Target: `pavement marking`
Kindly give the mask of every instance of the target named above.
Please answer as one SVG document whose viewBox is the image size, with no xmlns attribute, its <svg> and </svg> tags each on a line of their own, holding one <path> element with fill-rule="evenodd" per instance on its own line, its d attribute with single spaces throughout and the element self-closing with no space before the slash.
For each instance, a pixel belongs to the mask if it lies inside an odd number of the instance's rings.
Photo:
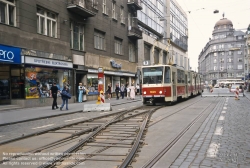
<svg viewBox="0 0 250 168">
<path fill-rule="evenodd" d="M 226 111 L 222 111 L 222 113 L 226 113 Z"/>
<path fill-rule="evenodd" d="M 222 135 L 223 131 L 223 127 L 217 127 L 214 134 L 217 135 Z"/>
<path fill-rule="evenodd" d="M 4 135 L 0 135 L 0 138 L 6 136 Z"/>
<path fill-rule="evenodd" d="M 46 125 L 39 127 L 31 128 L 34 129 L 38 129 L 47 127 L 55 125 L 53 124 L 48 124 L 50 125 Z"/>
<path fill-rule="evenodd" d="M 111 113 L 109 112 L 101 112 L 103 113 L 99 113 L 102 114 Z"/>
<path fill-rule="evenodd" d="M 65 120 L 64 122 L 68 122 L 76 120 L 81 120 L 79 119 L 88 118 L 86 117 L 79 117 L 81 118 L 77 118 L 69 120 Z"/>
<path fill-rule="evenodd" d="M 125 109 L 126 108 L 122 108 L 117 110 L 121 110 L 120 111 Z"/>
<path fill-rule="evenodd" d="M 223 109 L 227 109 L 227 107 L 223 107 Z"/>
<path fill-rule="evenodd" d="M 220 146 L 220 144 L 215 144 L 217 143 L 213 142 L 210 144 L 208 151 L 207 149 L 207 157 L 216 157 L 218 152 L 218 150 Z"/>
<path fill-rule="evenodd" d="M 221 116 L 220 115 L 219 120 L 224 120 L 225 118 L 225 116 Z"/>
</svg>

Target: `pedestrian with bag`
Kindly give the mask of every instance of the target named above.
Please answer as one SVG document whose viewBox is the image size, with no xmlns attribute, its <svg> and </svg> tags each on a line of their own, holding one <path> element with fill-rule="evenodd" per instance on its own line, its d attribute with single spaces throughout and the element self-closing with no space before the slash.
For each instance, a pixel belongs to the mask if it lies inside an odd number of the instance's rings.
<svg viewBox="0 0 250 168">
<path fill-rule="evenodd" d="M 115 90 L 117 98 L 118 101 L 119 98 L 119 94 L 120 90 L 119 83 L 117 83 L 116 86 Z"/>
<path fill-rule="evenodd" d="M 57 106 L 57 94 L 59 89 L 58 88 L 56 85 L 56 83 L 54 82 L 52 87 L 50 89 L 50 94 L 53 99 L 52 107 L 52 111 L 53 110 L 60 108 Z"/>
<path fill-rule="evenodd" d="M 108 84 L 108 88 L 106 92 L 108 95 L 108 100 L 110 100 L 111 96 L 111 88 L 110 84 Z"/>
<path fill-rule="evenodd" d="M 121 92 L 121 96 L 123 100 L 124 98 L 125 87 L 123 83 L 120 90 Z"/>
<path fill-rule="evenodd" d="M 68 110 L 68 99 L 72 98 L 71 97 L 69 93 L 69 90 L 67 86 L 64 86 L 63 91 L 62 89 L 61 94 L 63 102 L 60 108 L 61 112 L 64 106 L 65 104 L 66 106 L 66 110 Z"/>
</svg>

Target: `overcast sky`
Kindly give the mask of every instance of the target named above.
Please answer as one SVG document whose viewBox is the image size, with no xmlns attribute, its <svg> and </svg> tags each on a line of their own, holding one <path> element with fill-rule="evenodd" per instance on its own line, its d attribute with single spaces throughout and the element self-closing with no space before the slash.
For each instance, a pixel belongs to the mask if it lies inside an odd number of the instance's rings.
<svg viewBox="0 0 250 168">
<path fill-rule="evenodd" d="M 201 51 L 212 36 L 212 32 L 214 28 L 215 23 L 221 19 L 222 19 L 222 14 L 225 13 L 225 18 L 226 18 L 232 21 L 234 29 L 240 29 L 247 28 L 250 23 L 250 0 L 176 0 L 179 4 L 186 13 L 188 17 L 188 29 L 189 33 L 188 46 L 188 56 L 190 59 L 190 65 L 192 69 L 197 71 L 198 63 L 198 57 Z M 216 14 L 213 13 L 216 8 L 220 12 Z M 247 30 L 243 30 L 244 32 Z"/>
</svg>

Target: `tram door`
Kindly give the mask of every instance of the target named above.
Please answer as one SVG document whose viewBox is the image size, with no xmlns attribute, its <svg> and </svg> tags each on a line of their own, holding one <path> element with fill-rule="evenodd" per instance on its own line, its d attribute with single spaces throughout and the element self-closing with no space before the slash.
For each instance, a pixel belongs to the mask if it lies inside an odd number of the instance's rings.
<svg viewBox="0 0 250 168">
<path fill-rule="evenodd" d="M 176 95 L 176 72 L 172 72 L 172 82 L 173 86 L 172 84 L 173 94 L 173 100 L 177 100 Z"/>
<path fill-rule="evenodd" d="M 185 94 L 187 99 L 188 95 L 188 87 L 187 74 L 185 74 L 185 82 L 186 92 L 187 93 Z"/>
</svg>

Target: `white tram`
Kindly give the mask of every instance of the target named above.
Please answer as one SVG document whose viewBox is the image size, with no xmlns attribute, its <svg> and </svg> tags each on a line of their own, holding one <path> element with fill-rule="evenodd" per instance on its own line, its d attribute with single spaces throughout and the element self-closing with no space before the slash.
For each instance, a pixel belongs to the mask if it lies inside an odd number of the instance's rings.
<svg viewBox="0 0 250 168">
<path fill-rule="evenodd" d="M 178 101 L 180 99 L 184 99 L 200 94 L 203 90 L 203 85 L 204 87 L 202 76 L 196 72 L 183 70 L 185 68 L 172 65 L 153 65 L 151 66 L 143 66 L 141 70 L 142 78 L 142 95 L 144 104 L 149 103 L 154 104 L 160 102 L 166 102 L 170 103 Z"/>
</svg>

